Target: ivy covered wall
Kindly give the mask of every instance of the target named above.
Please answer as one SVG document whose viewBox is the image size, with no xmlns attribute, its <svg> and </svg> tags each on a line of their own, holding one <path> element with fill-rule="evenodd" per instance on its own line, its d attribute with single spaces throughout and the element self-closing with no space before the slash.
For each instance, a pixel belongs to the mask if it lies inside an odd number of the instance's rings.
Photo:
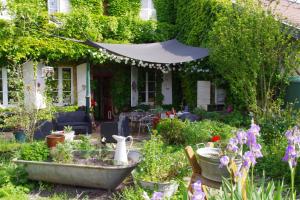
<svg viewBox="0 0 300 200">
<path fill-rule="evenodd" d="M 294 30 L 289 27 L 284 26 L 281 22 L 282 16 L 278 16 L 270 10 L 261 7 L 260 1 L 244 0 L 238 1 L 235 5 L 231 1 L 223 0 L 182 0 L 176 2 L 176 22 L 177 38 L 184 43 L 195 46 L 206 47 L 210 49 L 209 64 L 213 70 L 214 82 L 223 84 L 227 86 L 227 104 L 231 104 L 238 109 L 256 111 L 269 109 L 270 102 L 279 97 L 278 91 L 283 91 L 289 76 L 300 63 L 297 54 L 300 49 L 300 40 L 294 40 L 292 37 Z M 201 80 L 200 76 L 192 76 L 182 73 L 181 79 L 183 90 L 183 98 L 191 106 L 195 105 L 196 101 L 192 94 L 195 90 L 195 85 L 187 86 L 195 80 Z"/>
<path fill-rule="evenodd" d="M 108 3 L 107 4 L 108 14 L 112 16 L 138 16 L 140 11 L 141 5 L 141 4 L 140 0 L 107 0 Z"/>
<path fill-rule="evenodd" d="M 56 14 L 53 16 L 49 16 L 47 10 L 46 1 L 42 0 L 8 0 L 10 14 L 15 17 L 9 22 L 0 20 L 0 35 L 4 37 L 0 37 L 0 61 L 4 64 L 11 64 L 22 63 L 30 59 L 39 61 L 41 59 L 49 63 L 56 62 L 72 62 L 74 63 L 89 59 L 95 60 L 95 58 L 89 58 L 95 50 L 86 46 L 71 41 L 63 40 L 52 36 L 57 36 L 84 40 L 88 39 L 100 42 L 125 43 L 143 43 L 167 40 L 175 37 L 175 32 L 174 25 L 162 22 L 140 20 L 137 16 L 124 14 L 124 12 L 137 14 L 140 5 L 139 1 L 122 1 L 125 5 L 118 9 L 119 14 L 115 11 L 111 11 L 114 16 L 110 16 L 104 15 L 104 3 L 108 4 L 107 9 L 115 9 L 112 7 L 119 5 L 117 0 L 104 1 L 100 0 L 70 0 L 73 8 L 70 14 Z M 99 63 L 106 59 L 97 57 Z M 52 22 L 49 22 L 51 18 Z"/>
<path fill-rule="evenodd" d="M 177 8 L 176 4 L 180 2 L 179 0 L 153 0 L 154 6 L 157 12 L 157 17 L 158 21 L 162 22 L 166 22 L 171 24 L 175 24 L 176 20 Z"/>
</svg>

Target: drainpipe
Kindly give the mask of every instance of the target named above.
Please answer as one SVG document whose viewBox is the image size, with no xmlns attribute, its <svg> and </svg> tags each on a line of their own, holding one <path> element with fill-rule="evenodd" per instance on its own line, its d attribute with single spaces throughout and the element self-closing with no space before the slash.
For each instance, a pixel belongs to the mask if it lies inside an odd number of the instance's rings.
<svg viewBox="0 0 300 200">
<path fill-rule="evenodd" d="M 90 110 L 90 97 L 91 99 L 90 94 L 90 64 L 91 63 L 87 62 L 86 69 L 86 113 L 89 114 Z"/>
</svg>

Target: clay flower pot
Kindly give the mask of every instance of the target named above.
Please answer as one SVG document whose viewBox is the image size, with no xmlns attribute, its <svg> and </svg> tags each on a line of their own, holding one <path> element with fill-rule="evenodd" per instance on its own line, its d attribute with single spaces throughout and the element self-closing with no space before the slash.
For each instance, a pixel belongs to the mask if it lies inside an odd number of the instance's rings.
<svg viewBox="0 0 300 200">
<path fill-rule="evenodd" d="M 59 143 L 63 143 L 65 140 L 65 136 L 62 134 L 51 134 L 47 136 L 46 135 L 47 146 L 50 148 L 57 147 L 55 146 Z"/>
</svg>

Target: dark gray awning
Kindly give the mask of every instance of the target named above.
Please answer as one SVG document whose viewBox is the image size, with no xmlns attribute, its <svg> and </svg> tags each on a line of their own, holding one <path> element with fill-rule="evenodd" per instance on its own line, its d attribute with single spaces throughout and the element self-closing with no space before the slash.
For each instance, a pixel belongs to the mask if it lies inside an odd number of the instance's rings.
<svg viewBox="0 0 300 200">
<path fill-rule="evenodd" d="M 167 41 L 155 43 L 141 44 L 117 44 L 99 43 L 88 41 L 83 43 L 99 49 L 104 49 L 113 54 L 130 58 L 137 60 L 140 60 L 144 62 L 155 63 L 168 64 L 172 64 L 188 62 L 204 58 L 209 55 L 208 49 L 189 46 L 183 44 L 179 42 L 175 39 Z"/>
</svg>

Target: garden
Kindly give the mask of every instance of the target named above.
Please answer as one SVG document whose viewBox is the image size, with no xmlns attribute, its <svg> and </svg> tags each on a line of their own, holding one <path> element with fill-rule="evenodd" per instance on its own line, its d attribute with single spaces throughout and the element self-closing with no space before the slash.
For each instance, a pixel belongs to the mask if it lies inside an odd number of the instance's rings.
<svg viewBox="0 0 300 200">
<path fill-rule="evenodd" d="M 13 17 L 10 21 L 0 20 L 0 65 L 6 67 L 9 76 L 7 101 L 14 106 L 0 109 L 0 199 L 93 199 L 134 200 L 186 200 L 222 199 L 241 200 L 300 199 L 300 110 L 295 106 L 295 102 L 287 102 L 285 97 L 290 77 L 295 75 L 299 65 L 300 40 L 294 37 L 299 32 L 281 21 L 283 17 L 274 13 L 272 7 L 263 7 L 260 1 L 242 0 L 237 2 L 218 0 L 183 0 L 179 1 L 161 0 L 153 0 L 157 15 L 157 20 L 144 21 L 138 18 L 141 1 L 117 0 L 70 0 L 74 10 L 68 14 L 57 13 L 49 17 L 45 0 L 9 0 L 7 4 Z M 37 137 L 37 131 L 41 129 L 41 122 L 51 122 L 58 113 L 76 112 L 82 108 L 71 106 L 57 107 L 53 102 L 54 83 L 47 91 L 47 105 L 45 109 L 32 109 L 24 106 L 24 88 L 22 69 L 22 64 L 30 60 L 34 62 L 36 75 L 38 63 L 42 60 L 48 65 L 59 65 L 76 64 L 88 61 L 93 65 L 113 62 L 96 50 L 76 42 L 60 38 L 71 38 L 79 40 L 90 40 L 111 43 L 146 43 L 163 41 L 176 38 L 185 44 L 209 49 L 210 55 L 196 65 L 184 63 L 185 71 L 174 71 L 172 75 L 173 101 L 172 105 L 162 105 L 163 97 L 160 86 L 155 87 L 157 97 L 153 106 L 141 105 L 132 109 L 150 110 L 154 108 L 167 115 L 165 119 L 158 118 L 150 132 L 143 140 L 133 139 L 133 144 L 123 138 L 114 137 L 119 141 L 116 145 L 108 144 L 97 135 L 80 134 L 75 136 L 72 127 L 66 126 L 59 132 L 51 128 L 47 136 Z M 221 110 L 212 109 L 208 111 L 197 106 L 197 84 L 198 80 L 210 80 L 214 87 L 226 88 L 225 104 Z M 128 106 L 130 85 L 123 84 L 130 79 L 131 74 L 123 68 L 117 75 L 112 90 L 115 106 L 120 110 Z M 178 111 L 182 111 L 187 106 L 191 114 L 198 117 L 196 121 L 182 120 Z M 1 105 L 5 93 L 1 90 Z"/>
</svg>

